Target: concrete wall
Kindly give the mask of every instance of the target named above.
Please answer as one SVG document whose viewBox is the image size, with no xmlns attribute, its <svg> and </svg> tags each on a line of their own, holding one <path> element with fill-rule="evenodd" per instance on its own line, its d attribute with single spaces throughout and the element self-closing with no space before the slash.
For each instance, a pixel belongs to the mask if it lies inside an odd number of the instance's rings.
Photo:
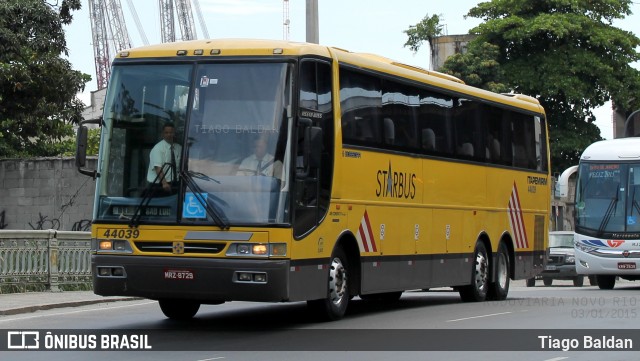
<svg viewBox="0 0 640 361">
<path fill-rule="evenodd" d="M 78 172 L 73 158 L 40 158 L 23 160 L 19 159 L 10 159 L 0 160 L 0 229 L 13 230 L 31 230 L 52 229 L 66 231 L 85 231 L 89 230 L 92 214 L 95 181 L 90 177 L 82 175 Z M 96 169 L 96 158 L 91 158 L 86 160 L 88 168 Z"/>
<path fill-rule="evenodd" d="M 475 38 L 475 35 L 467 34 L 461 35 L 448 35 L 436 37 L 433 45 L 431 48 L 431 70 L 437 71 L 441 68 L 448 57 L 460 53 L 465 53 L 468 43 Z"/>
</svg>

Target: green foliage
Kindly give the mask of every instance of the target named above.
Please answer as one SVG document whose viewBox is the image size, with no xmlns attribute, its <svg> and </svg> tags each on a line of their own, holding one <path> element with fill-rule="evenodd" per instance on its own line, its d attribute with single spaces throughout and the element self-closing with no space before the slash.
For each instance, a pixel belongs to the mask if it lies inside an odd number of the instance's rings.
<svg viewBox="0 0 640 361">
<path fill-rule="evenodd" d="M 427 41 L 431 46 L 435 37 L 442 35 L 443 25 L 440 23 L 441 19 L 441 15 L 436 15 L 430 16 L 427 14 L 418 24 L 410 26 L 411 27 L 403 32 L 408 35 L 408 39 L 404 46 L 409 47 L 412 51 L 417 52 L 424 41 Z"/>
<path fill-rule="evenodd" d="M 516 92 L 536 96 L 545 108 L 550 128 L 552 168 L 557 172 L 577 163 L 582 150 L 593 142 L 601 139 L 599 130 L 595 125 L 592 110 L 611 99 L 616 103 L 635 110 L 640 104 L 640 73 L 630 65 L 640 59 L 637 49 L 640 44 L 640 39 L 631 33 L 612 26 L 612 22 L 631 14 L 631 0 L 494 0 L 481 3 L 469 11 L 468 16 L 482 18 L 484 22 L 469 32 L 478 36 L 472 43 L 487 43 L 497 46 L 501 54 L 490 59 L 500 62 L 505 83 Z"/>
<path fill-rule="evenodd" d="M 439 71 L 452 75 L 464 81 L 469 85 L 489 90 L 498 93 L 504 93 L 510 91 L 509 87 L 505 84 L 506 80 L 502 69 L 498 60 L 499 59 L 500 51 L 497 46 L 489 43 L 471 43 L 468 47 L 466 53 L 459 53 L 450 57 Z"/>
<path fill-rule="evenodd" d="M 88 138 L 87 155 L 98 155 L 99 146 L 100 142 L 101 129 L 99 128 L 95 128 L 97 129 L 89 129 L 88 134 Z M 74 149 L 75 147 L 75 141 L 74 143 Z"/>
<path fill-rule="evenodd" d="M 477 37 L 468 44 L 467 53 L 450 57 L 441 70 L 458 77 L 471 85 L 497 92 L 513 91 L 537 97 L 545 109 L 549 125 L 551 144 L 551 163 L 554 172 L 559 172 L 577 163 L 584 148 L 595 141 L 602 139 L 592 111 L 609 100 L 624 108 L 633 110 L 640 108 L 640 72 L 630 65 L 640 60 L 637 50 L 640 45 L 640 39 L 630 32 L 612 26 L 613 21 L 631 14 L 632 0 L 492 0 L 480 3 L 469 11 L 467 15 L 485 20 L 469 32 Z M 416 32 L 405 45 L 414 45 L 426 40 L 432 42 L 425 34 Z"/>
<path fill-rule="evenodd" d="M 90 79 L 89 75 L 73 70 L 69 61 L 61 56 L 67 55 L 66 42 L 62 25 L 72 22 L 71 11 L 80 9 L 80 0 L 62 0 L 61 5 L 55 7 L 42 0 L 2 0 L 0 4 L 0 157 L 53 156 L 63 154 L 65 150 L 65 141 L 73 137 L 73 124 L 79 123 L 84 104 L 76 98 L 76 94 L 84 89 L 84 85 Z"/>
</svg>

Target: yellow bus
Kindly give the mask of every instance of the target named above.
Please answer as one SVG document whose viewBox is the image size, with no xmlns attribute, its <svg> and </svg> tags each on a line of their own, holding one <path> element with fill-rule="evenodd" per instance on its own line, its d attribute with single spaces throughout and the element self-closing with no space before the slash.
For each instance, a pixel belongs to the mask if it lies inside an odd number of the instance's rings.
<svg viewBox="0 0 640 361">
<path fill-rule="evenodd" d="M 401 64 L 386 58 L 307 43 L 232 39 L 170 43 L 121 51 L 114 61 L 105 101 L 98 164 L 90 170 L 86 162 L 86 125 L 79 127 L 77 161 L 80 172 L 96 177 L 95 203 L 92 223 L 94 292 L 100 295 L 139 296 L 156 300 L 168 318 L 192 318 L 203 304 L 218 304 L 233 300 L 273 302 L 307 301 L 310 308 L 329 320 L 342 318 L 352 297 L 373 301 L 398 299 L 403 291 L 445 287 L 457 289 L 465 302 L 507 298 L 510 280 L 531 278 L 543 269 L 550 207 L 550 192 L 547 126 L 543 109 L 535 99 L 521 95 L 501 95 L 470 87 L 454 77 Z"/>
</svg>

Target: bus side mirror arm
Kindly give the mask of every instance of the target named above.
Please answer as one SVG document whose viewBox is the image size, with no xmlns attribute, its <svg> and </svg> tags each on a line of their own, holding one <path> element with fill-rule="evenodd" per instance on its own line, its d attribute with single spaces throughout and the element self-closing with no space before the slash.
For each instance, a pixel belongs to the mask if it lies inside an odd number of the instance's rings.
<svg viewBox="0 0 640 361">
<path fill-rule="evenodd" d="M 77 132 L 76 148 L 75 163 L 77 168 L 80 173 L 85 175 L 90 176 L 95 180 L 98 175 L 97 170 L 85 168 L 88 142 L 88 129 L 86 124 L 101 124 L 101 122 L 98 118 L 94 120 L 87 120 L 80 122 Z"/>
</svg>

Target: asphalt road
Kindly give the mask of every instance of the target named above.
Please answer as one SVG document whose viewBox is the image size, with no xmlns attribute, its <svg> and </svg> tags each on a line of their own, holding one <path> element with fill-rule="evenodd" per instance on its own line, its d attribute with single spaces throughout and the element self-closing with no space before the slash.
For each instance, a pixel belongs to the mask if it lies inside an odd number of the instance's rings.
<svg viewBox="0 0 640 361">
<path fill-rule="evenodd" d="M 147 349 L 143 351 L 88 352 L 80 351 L 15 351 L 3 352 L 1 360 L 111 360 L 119 358 L 130 360 L 309 360 L 325 360 L 333 358 L 356 360 L 530 360 L 558 361 L 563 360 L 634 360 L 640 347 L 640 333 L 637 329 L 640 317 L 640 282 L 617 282 L 615 290 L 605 291 L 592 286 L 575 287 L 568 281 L 556 281 L 553 286 L 524 287 L 524 281 L 517 281 L 512 284 L 508 300 L 477 303 L 462 303 L 457 293 L 445 288 L 422 292 L 405 292 L 399 302 L 390 304 L 353 300 L 345 318 L 337 322 L 319 322 L 308 312 L 305 303 L 271 304 L 236 302 L 214 306 L 204 305 L 193 321 L 179 322 L 166 319 L 155 301 L 137 300 L 40 311 L 34 313 L 0 317 L 0 329 L 7 331 L 37 330 L 43 343 L 47 331 L 58 338 L 60 349 L 66 350 L 72 334 L 82 342 L 81 337 L 97 337 L 95 349 L 99 349 L 102 334 L 115 335 L 111 345 Z M 631 348 L 636 351 L 610 351 L 618 346 Z M 611 347 L 597 348 L 595 343 L 611 342 Z"/>
</svg>

